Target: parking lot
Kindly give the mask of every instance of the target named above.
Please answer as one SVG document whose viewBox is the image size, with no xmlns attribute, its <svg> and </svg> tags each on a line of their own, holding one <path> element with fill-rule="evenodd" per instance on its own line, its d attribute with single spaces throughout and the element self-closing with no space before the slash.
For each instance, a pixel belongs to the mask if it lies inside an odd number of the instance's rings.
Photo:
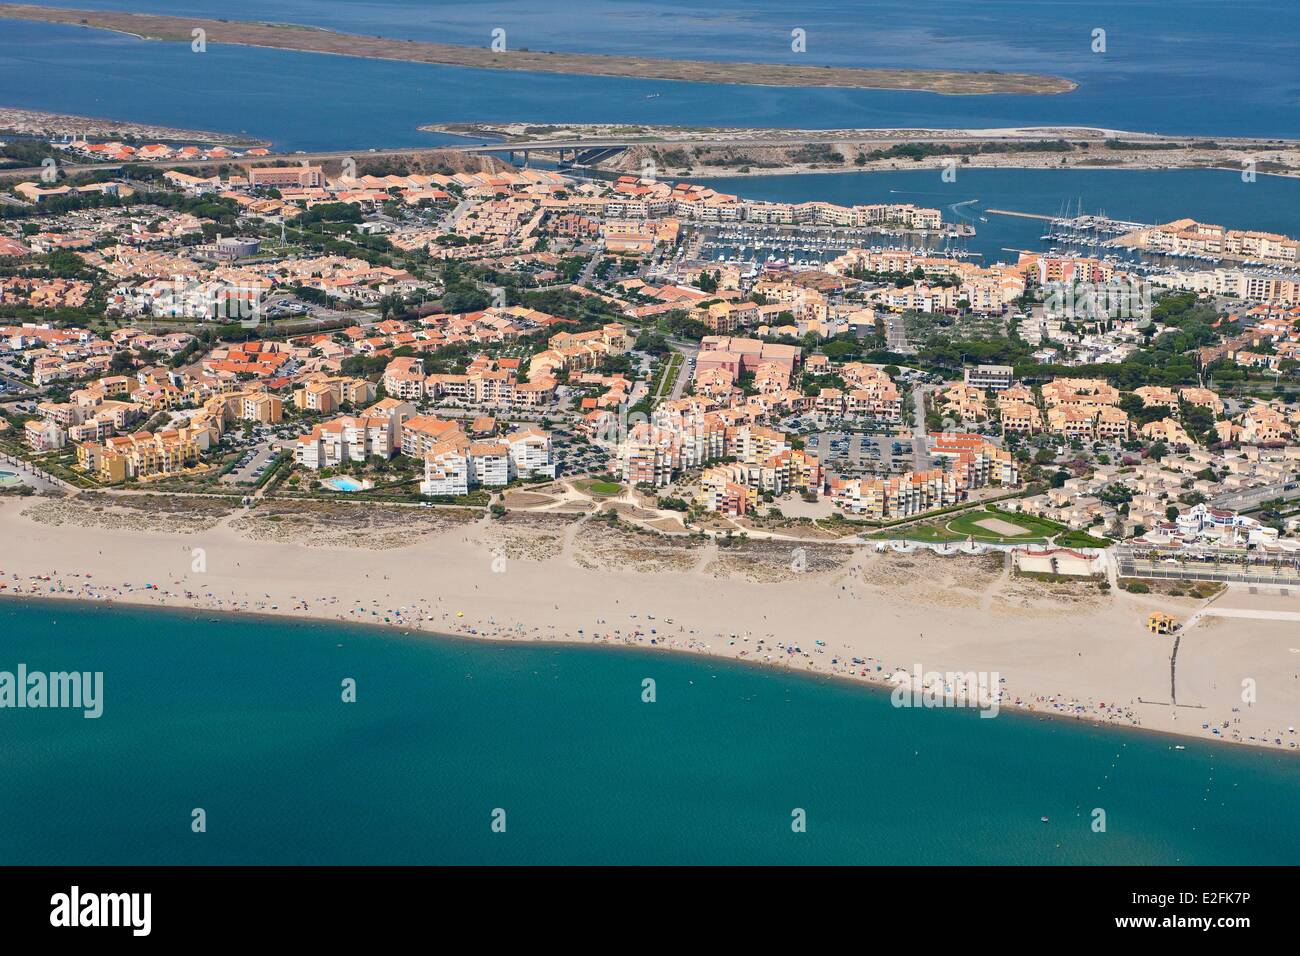
<svg viewBox="0 0 1300 956">
<path fill-rule="evenodd" d="M 270 466 L 272 458 L 291 438 L 295 433 L 293 425 L 283 425 L 277 426 L 259 425 L 246 435 L 241 432 L 228 433 L 221 446 L 222 450 L 239 449 L 241 453 L 236 467 L 221 477 L 222 483 L 233 484 L 258 481 Z"/>
<path fill-rule="evenodd" d="M 806 449 L 817 456 L 823 467 L 843 475 L 880 475 L 900 473 L 911 469 L 913 460 L 913 443 L 911 438 L 900 438 L 883 435 L 870 435 L 841 431 L 823 431 L 809 434 L 805 440 Z"/>
<path fill-rule="evenodd" d="M 553 425 L 551 432 L 553 443 L 553 453 L 557 468 L 557 475 L 572 477 L 606 472 L 610 466 L 610 459 L 607 451 L 594 443 L 577 440 L 572 430 L 567 425 Z"/>
</svg>

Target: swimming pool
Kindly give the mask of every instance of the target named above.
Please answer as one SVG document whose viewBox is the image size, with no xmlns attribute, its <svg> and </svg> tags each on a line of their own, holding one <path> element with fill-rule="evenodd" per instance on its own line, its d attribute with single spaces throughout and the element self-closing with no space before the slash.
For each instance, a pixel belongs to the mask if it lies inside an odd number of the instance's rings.
<svg viewBox="0 0 1300 956">
<path fill-rule="evenodd" d="M 9 487 L 16 487 L 23 483 L 16 472 L 4 470 L 0 470 L 0 488 Z"/>
<path fill-rule="evenodd" d="M 327 479 L 321 482 L 322 486 L 334 490 L 346 492 L 354 492 L 364 490 L 373 487 L 373 483 L 369 481 L 361 481 L 347 477 L 336 477 Z"/>
</svg>

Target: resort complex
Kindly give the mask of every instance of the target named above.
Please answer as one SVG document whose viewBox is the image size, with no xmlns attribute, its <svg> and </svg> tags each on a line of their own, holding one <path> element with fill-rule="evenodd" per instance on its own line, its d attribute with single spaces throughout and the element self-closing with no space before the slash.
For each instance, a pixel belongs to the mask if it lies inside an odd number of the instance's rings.
<svg viewBox="0 0 1300 956">
<path fill-rule="evenodd" d="M 15 104 L 0 103 L 0 705 L 3 866 L 33 866 L 0 905 L 12 929 L 308 939 L 328 908 L 415 926 L 435 895 L 459 906 L 457 866 L 929 865 L 878 893 L 885 919 L 933 904 L 1017 947 L 1092 928 L 1239 929 L 1288 897 L 1259 891 L 1244 864 L 1296 864 L 1300 718 L 1300 138 L 1295 138 L 1297 18 L 1231 4 L 1002 4 L 776 6 L 748 3 L 279 4 L 275 15 L 200 1 L 166 12 L 0 2 L 0 70 Z M 947 865 L 1033 865 L 972 891 Z M 1070 867 L 1105 867 L 1082 892 Z M 324 882 L 279 869 L 331 866 Z"/>
<path fill-rule="evenodd" d="M 1251 549 L 1291 550 L 1300 406 L 1286 383 L 1300 370 L 1300 299 L 1280 275 L 1295 240 L 1182 220 L 1121 235 L 1113 243 L 1152 260 L 1056 248 L 980 265 L 954 247 L 940 210 L 901 204 L 754 201 L 702 185 L 626 175 L 598 180 L 438 152 L 436 168 L 279 163 L 264 150 L 144 148 L 157 165 L 91 192 L 53 194 L 38 182 L 13 182 L 2 291 L 11 315 L 1 334 L 8 442 L 75 490 L 159 484 L 177 493 L 348 495 L 352 500 L 488 503 L 491 492 L 539 482 L 592 480 L 623 489 L 648 517 L 707 535 L 763 527 L 776 514 L 791 534 L 801 525 L 908 535 L 908 521 L 987 504 L 1056 523 L 1100 549 L 1127 540 L 1202 547 L 1207 528 Z M 1236 287 L 1188 288 L 1187 274 L 1159 266 L 1191 255 L 1216 259 L 1219 275 L 1268 275 Z M 263 160 L 203 177 L 163 166 L 175 158 Z M 123 157 L 122 143 L 59 142 L 75 155 Z M 705 250 L 765 247 L 775 251 L 746 260 Z"/>
</svg>

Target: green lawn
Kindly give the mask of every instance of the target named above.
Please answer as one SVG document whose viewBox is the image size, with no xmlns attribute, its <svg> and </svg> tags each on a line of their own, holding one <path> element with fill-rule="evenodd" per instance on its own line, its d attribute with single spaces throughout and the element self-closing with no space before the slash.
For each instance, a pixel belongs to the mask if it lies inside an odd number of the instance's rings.
<svg viewBox="0 0 1300 956">
<path fill-rule="evenodd" d="M 943 525 L 922 525 L 902 530 L 896 533 L 880 532 L 879 536 L 886 539 L 902 537 L 907 540 L 912 540 L 930 543 L 942 543 L 957 542 L 964 540 L 963 536 L 949 532 Z"/>
<path fill-rule="evenodd" d="M 949 531 L 962 537 L 972 537 L 978 540 L 1016 543 L 1042 540 L 1060 531 L 1060 526 L 1055 523 L 1027 515 L 985 509 L 961 514 L 952 519 L 947 525 Z M 990 528 L 981 526 L 978 522 L 994 520 L 1004 522 L 1024 530 L 1023 534 L 1002 534 Z"/>
<path fill-rule="evenodd" d="M 610 496 L 619 494 L 622 490 L 622 485 L 618 483 L 605 481 L 593 481 L 587 486 L 586 490 L 593 494 L 599 495 Z"/>
<path fill-rule="evenodd" d="M 1059 547 L 1078 548 L 1108 548 L 1112 543 L 1110 539 L 1091 535 L 1083 531 L 1070 531 L 1056 538 L 1055 542 Z"/>
<path fill-rule="evenodd" d="M 929 523 L 895 531 L 886 529 L 869 536 L 875 538 L 899 538 L 929 543 L 949 543 L 965 541 L 970 538 L 980 542 L 1039 544 L 1063 530 L 1063 526 L 1049 520 L 1003 511 L 990 507 L 962 513 L 951 517 L 941 516 Z M 997 519 L 1025 530 L 1024 534 L 1004 536 L 989 528 L 979 526 L 978 521 Z"/>
<path fill-rule="evenodd" d="M 951 517 L 938 517 L 932 522 L 893 532 L 887 529 L 871 534 L 871 538 L 885 539 L 898 538 L 929 543 L 948 543 L 965 541 L 969 538 L 982 542 L 1005 544 L 1043 544 L 1055 536 L 1054 544 L 1061 547 L 1088 548 L 1106 548 L 1112 543 L 1109 539 L 1092 535 L 1084 531 L 1074 531 L 1057 522 L 1031 515 L 1006 511 L 990 506 L 984 509 L 968 511 Z M 1000 534 L 992 528 L 981 526 L 978 522 L 997 519 L 1025 530 L 1023 534 Z"/>
</svg>

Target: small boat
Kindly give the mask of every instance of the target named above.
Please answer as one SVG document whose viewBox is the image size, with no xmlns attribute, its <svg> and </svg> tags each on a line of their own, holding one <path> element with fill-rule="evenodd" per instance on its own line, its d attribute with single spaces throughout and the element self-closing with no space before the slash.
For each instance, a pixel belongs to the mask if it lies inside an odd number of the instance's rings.
<svg viewBox="0 0 1300 956">
<path fill-rule="evenodd" d="M 1175 745 L 1174 749 L 1177 750 L 1184 750 L 1186 749 L 1184 745 Z"/>
<path fill-rule="evenodd" d="M 1046 816 L 1042 816 L 1040 819 L 1042 823 L 1048 823 L 1050 819 Z"/>
</svg>

